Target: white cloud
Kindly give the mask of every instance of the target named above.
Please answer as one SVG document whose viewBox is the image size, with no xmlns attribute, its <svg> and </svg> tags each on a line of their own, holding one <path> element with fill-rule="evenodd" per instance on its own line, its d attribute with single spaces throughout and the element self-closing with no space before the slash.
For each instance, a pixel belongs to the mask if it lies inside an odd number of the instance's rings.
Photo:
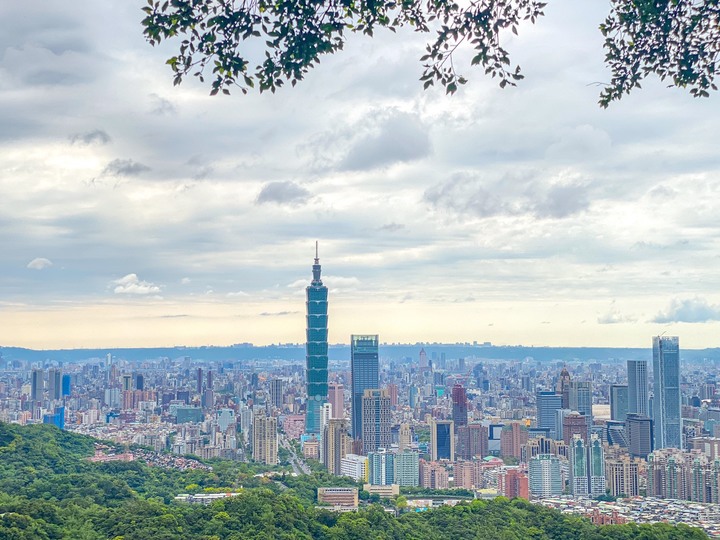
<svg viewBox="0 0 720 540">
<path fill-rule="evenodd" d="M 674 299 L 666 310 L 660 312 L 653 318 L 651 322 L 658 323 L 672 323 L 676 322 L 695 323 L 703 323 L 713 321 L 720 321 L 720 305 L 710 304 L 704 299 L 697 297 L 687 299 Z"/>
<path fill-rule="evenodd" d="M 144 295 L 160 293 L 161 290 L 159 286 L 149 282 L 140 280 L 136 273 L 131 273 L 117 280 L 112 281 L 110 285 L 115 285 L 113 292 L 117 294 Z"/>
<path fill-rule="evenodd" d="M 45 258 L 35 258 L 27 264 L 27 269 L 42 270 L 49 267 L 53 265 L 53 264 L 49 259 Z"/>
</svg>

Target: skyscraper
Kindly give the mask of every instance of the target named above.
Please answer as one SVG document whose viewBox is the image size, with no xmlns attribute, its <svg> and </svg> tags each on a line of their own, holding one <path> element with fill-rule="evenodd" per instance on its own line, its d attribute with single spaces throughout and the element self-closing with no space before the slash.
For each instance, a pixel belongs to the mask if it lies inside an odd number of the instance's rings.
<svg viewBox="0 0 720 540">
<path fill-rule="evenodd" d="M 431 460 L 436 461 L 442 459 L 446 459 L 450 461 L 455 461 L 455 455 L 454 430 L 454 424 L 452 420 L 439 420 L 431 419 L 430 423 L 431 435 Z"/>
<path fill-rule="evenodd" d="M 344 457 L 351 452 L 352 440 L 349 434 L 349 423 L 347 419 L 330 419 L 325 427 L 322 441 L 324 462 L 329 473 L 336 475 L 341 475 L 341 462 Z"/>
<path fill-rule="evenodd" d="M 44 373 L 42 369 L 33 369 L 31 377 L 31 401 L 42 401 L 44 397 Z"/>
<path fill-rule="evenodd" d="M 628 385 L 610 385 L 610 400 L 611 420 L 624 421 L 628 413 Z"/>
<path fill-rule="evenodd" d="M 468 402 L 466 389 L 460 384 L 455 384 L 452 390 L 452 401 L 453 405 L 452 412 L 452 416 L 456 427 L 468 425 Z"/>
<path fill-rule="evenodd" d="M 587 447 L 585 442 L 580 435 L 575 434 L 571 440 L 570 449 L 570 485 L 571 491 L 574 496 L 586 496 L 589 494 L 587 453 Z"/>
<path fill-rule="evenodd" d="M 306 373 L 307 395 L 306 420 L 306 434 L 320 434 L 321 424 L 320 412 L 323 403 L 327 401 L 328 383 L 328 288 L 322 284 L 320 266 L 316 242 L 316 254 L 312 268 L 313 280 L 306 290 L 307 328 L 306 333 Z"/>
<path fill-rule="evenodd" d="M 647 371 L 647 360 L 627 360 L 628 389 L 628 406 L 627 410 L 628 414 L 636 414 L 644 416 L 648 416 L 648 399 L 647 388 L 648 384 Z"/>
<path fill-rule="evenodd" d="M 626 420 L 626 427 L 625 429 L 628 441 L 630 455 L 634 457 L 639 457 L 646 458 L 653 450 L 654 438 L 653 431 L 653 421 L 651 418 L 637 414 L 628 414 Z"/>
<path fill-rule="evenodd" d="M 562 395 L 556 393 L 551 391 L 541 391 L 537 393 L 536 403 L 537 411 L 536 423 L 537 427 L 547 429 L 550 437 L 557 438 L 556 425 L 556 411 L 562 408 L 563 399 Z"/>
<path fill-rule="evenodd" d="M 253 457 L 254 461 L 264 463 L 270 465 L 276 465 L 278 462 L 277 455 L 278 449 L 277 426 L 277 418 L 265 416 L 265 411 L 261 410 L 254 413 L 253 426 Z"/>
<path fill-rule="evenodd" d="M 344 418 L 344 386 L 341 384 L 334 384 L 330 383 L 328 387 L 328 399 L 332 406 L 332 418 Z"/>
<path fill-rule="evenodd" d="M 59 368 L 50 368 L 48 371 L 48 399 L 52 400 L 56 400 L 60 399 L 61 395 L 61 387 L 62 373 Z"/>
<path fill-rule="evenodd" d="M 378 335 L 351 335 L 351 377 L 352 381 L 351 422 L 352 434 L 355 439 L 363 437 L 363 421 L 362 417 L 363 405 L 363 397 L 366 390 L 379 388 Z"/>
<path fill-rule="evenodd" d="M 588 466 L 590 494 L 595 497 L 605 494 L 606 490 L 605 457 L 604 449 L 601 439 L 596 435 L 592 435 L 588 449 Z"/>
<path fill-rule="evenodd" d="M 362 425 L 361 429 L 363 449 L 364 453 L 373 452 L 380 448 L 390 448 L 391 442 L 391 414 L 390 399 L 386 390 L 374 389 L 367 389 L 364 394 L 361 404 L 362 416 Z"/>
<path fill-rule="evenodd" d="M 592 417 L 592 392 L 591 383 L 588 381 L 571 381 L 569 384 L 569 408 L 572 410 L 589 417 Z"/>
<path fill-rule="evenodd" d="M 284 384 L 282 379 L 276 379 L 278 378 L 270 380 L 270 400 L 272 407 L 278 409 L 282 409 L 283 405 L 283 390 Z"/>
<path fill-rule="evenodd" d="M 657 336 L 653 338 L 653 350 L 654 412 L 653 416 L 654 422 L 655 449 L 672 448 L 682 449 L 682 442 L 680 380 L 679 337 Z"/>
</svg>

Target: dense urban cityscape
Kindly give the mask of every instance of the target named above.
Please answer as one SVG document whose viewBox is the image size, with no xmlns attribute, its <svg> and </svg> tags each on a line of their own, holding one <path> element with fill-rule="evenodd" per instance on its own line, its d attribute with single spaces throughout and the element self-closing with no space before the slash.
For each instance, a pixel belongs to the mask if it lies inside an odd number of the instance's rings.
<svg viewBox="0 0 720 540">
<path fill-rule="evenodd" d="M 51 358 L 42 363 L 4 357 L 0 364 L 0 421 L 22 425 L 40 423 L 122 445 L 123 453 L 98 442 L 94 462 L 141 460 L 149 464 L 181 470 L 209 467 L 202 462 L 216 458 L 291 467 L 294 475 L 312 474 L 320 465 L 335 477 L 350 477 L 360 487 L 334 486 L 318 488 L 317 501 L 343 511 L 356 509 L 368 499 L 402 499 L 405 510 L 452 504 L 470 498 L 518 497 L 587 517 L 597 524 L 680 522 L 704 528 L 709 534 L 720 535 L 720 398 L 715 377 L 717 359 L 687 362 L 676 336 L 653 336 L 645 357 L 543 362 L 530 357 L 510 360 L 479 356 L 451 358 L 433 344 L 419 345 L 415 357 L 380 358 L 380 335 L 351 335 L 349 359 L 328 357 L 328 296 L 316 247 L 311 281 L 306 290 L 307 336 L 305 361 L 281 359 L 261 362 L 214 361 L 185 357 L 129 361 L 114 355 L 61 364 Z M 207 503 L 233 494 L 177 494 L 177 501 Z"/>
</svg>

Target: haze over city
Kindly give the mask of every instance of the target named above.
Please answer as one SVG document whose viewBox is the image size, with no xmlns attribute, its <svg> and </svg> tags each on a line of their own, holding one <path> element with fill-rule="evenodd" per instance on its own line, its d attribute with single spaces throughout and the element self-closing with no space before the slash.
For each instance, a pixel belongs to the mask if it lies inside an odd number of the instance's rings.
<svg viewBox="0 0 720 540">
<path fill-rule="evenodd" d="M 305 342 L 305 298 L 316 239 L 329 295 L 329 342 L 346 344 L 351 333 L 377 333 L 386 342 L 469 341 L 531 345 L 648 347 L 652 334 L 680 335 L 683 349 L 716 347 L 720 316 L 718 240 L 719 100 L 694 100 L 686 93 L 654 81 L 603 111 L 596 105 L 601 83 L 608 80 L 598 25 L 608 12 L 606 2 L 552 2 L 536 26 L 522 26 L 519 37 L 508 36 L 508 48 L 527 76 L 517 88 L 501 89 L 469 65 L 470 51 L 461 52 L 457 63 L 470 82 L 450 98 L 440 89 L 422 90 L 420 57 L 426 36 L 380 32 L 371 40 L 353 36 L 340 56 L 325 58 L 300 85 L 274 94 L 209 98 L 208 89 L 189 79 L 176 88 L 165 62 L 172 47 L 150 48 L 142 38 L 140 1 L 105 4 L 86 0 L 68 6 L 49 1 L 0 5 L 0 182 L 3 204 L 0 231 L 4 253 L 0 279 L 0 344 L 38 348 Z"/>
</svg>

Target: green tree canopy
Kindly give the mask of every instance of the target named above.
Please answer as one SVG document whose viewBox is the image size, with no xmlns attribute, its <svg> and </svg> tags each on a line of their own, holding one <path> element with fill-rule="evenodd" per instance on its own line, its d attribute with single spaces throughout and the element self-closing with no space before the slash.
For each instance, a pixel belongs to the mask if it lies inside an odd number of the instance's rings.
<svg viewBox="0 0 720 540">
<path fill-rule="evenodd" d="M 289 81 L 294 86 L 326 54 L 331 54 L 343 49 L 348 33 L 357 32 L 372 36 L 377 28 L 386 28 L 393 31 L 405 26 L 432 36 L 420 58 L 423 68 L 421 79 L 425 88 L 438 82 L 451 94 L 467 81 L 456 68 L 453 56 L 458 47 L 465 45 L 475 50 L 471 62 L 499 81 L 499 86 L 515 85 L 523 76 L 518 65 L 513 67 L 501 40 L 511 32 L 517 34 L 522 23 L 536 23 L 547 3 L 537 0 L 474 0 L 470 2 L 426 0 L 149 0 L 143 24 L 145 37 L 153 45 L 170 38 L 179 44 L 178 53 L 167 61 L 174 73 L 174 83 L 179 84 L 187 74 L 209 79 L 212 95 L 237 85 L 244 94 L 251 88 L 274 91 Z M 714 78 L 718 71 L 717 58 L 720 51 L 720 8 L 718 0 L 611 0 L 610 14 L 600 27 L 605 39 L 606 62 L 611 70 L 611 78 L 601 93 L 600 104 L 604 107 L 640 86 L 640 80 L 653 73 L 679 87 L 687 87 L 693 96 L 706 98 L 715 87 Z"/>
</svg>

